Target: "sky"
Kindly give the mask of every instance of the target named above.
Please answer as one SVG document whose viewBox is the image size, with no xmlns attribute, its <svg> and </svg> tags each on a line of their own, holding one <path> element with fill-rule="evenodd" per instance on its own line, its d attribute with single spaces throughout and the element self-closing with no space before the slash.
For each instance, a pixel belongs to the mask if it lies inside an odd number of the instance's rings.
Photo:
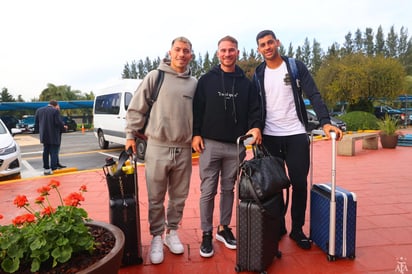
<svg viewBox="0 0 412 274">
<path fill-rule="evenodd" d="M 294 47 L 302 46 L 306 38 L 312 43 L 315 38 L 324 51 L 335 42 L 343 45 L 345 35 L 358 29 L 363 33 L 366 28 L 372 28 L 374 35 L 380 25 L 386 37 L 392 25 L 398 34 L 402 26 L 408 30 L 408 37 L 412 37 L 412 1 L 408 0 L 310 0 L 279 1 L 273 0 L 209 0 L 205 1 L 191 0 L 151 0 L 147 1 L 129 0 L 1 0 L 0 6 L 0 91 L 5 87 L 16 100 L 20 94 L 25 101 L 38 100 L 41 91 L 47 88 L 47 84 L 71 86 L 71 90 L 79 90 L 83 93 L 95 91 L 121 78 L 121 74 L 126 63 L 148 58 L 152 60 L 158 57 L 163 58 L 171 46 L 171 41 L 178 36 L 185 36 L 192 42 L 194 53 L 203 57 L 207 51 L 212 56 L 216 50 L 218 40 L 228 34 L 238 39 L 240 51 L 256 49 L 255 37 L 258 32 L 265 29 L 272 29 L 287 49 L 291 42 Z"/>
</svg>

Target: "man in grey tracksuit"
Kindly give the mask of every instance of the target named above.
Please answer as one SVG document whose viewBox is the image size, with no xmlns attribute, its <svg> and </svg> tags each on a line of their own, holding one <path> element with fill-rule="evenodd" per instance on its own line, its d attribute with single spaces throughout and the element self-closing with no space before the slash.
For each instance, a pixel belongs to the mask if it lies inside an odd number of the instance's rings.
<svg viewBox="0 0 412 274">
<path fill-rule="evenodd" d="M 157 264 L 163 262 L 163 242 L 175 254 L 182 254 L 185 250 L 179 239 L 177 233 L 178 226 L 181 220 L 186 199 L 188 195 L 192 167 L 191 156 L 192 126 L 193 122 L 192 113 L 192 101 L 198 80 L 191 76 L 188 65 L 192 57 L 192 46 L 189 40 L 183 37 L 179 37 L 172 41 L 172 46 L 169 52 L 170 60 L 166 59 L 161 62 L 157 70 L 150 71 L 140 85 L 130 103 L 126 117 L 126 150 L 131 146 L 136 153 L 135 135 L 138 130 L 142 129 L 145 121 L 145 114 L 149 108 L 149 102 L 154 89 L 159 69 L 164 72 L 164 78 L 156 101 L 153 105 L 145 133 L 148 139 L 145 157 L 145 172 L 149 204 L 149 214 L 150 232 L 153 237 L 151 245 L 150 259 L 153 264 Z M 164 204 L 167 191 L 169 199 L 166 214 Z M 162 237 L 166 226 L 166 234 L 163 241 Z"/>
</svg>

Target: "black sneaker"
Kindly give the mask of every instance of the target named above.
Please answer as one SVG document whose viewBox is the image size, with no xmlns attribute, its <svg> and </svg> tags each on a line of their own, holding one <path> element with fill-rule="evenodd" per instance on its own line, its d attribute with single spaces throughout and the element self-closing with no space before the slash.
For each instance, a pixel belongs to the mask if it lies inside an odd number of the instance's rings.
<svg viewBox="0 0 412 274">
<path fill-rule="evenodd" d="M 217 232 L 216 237 L 217 240 L 223 242 L 227 248 L 232 249 L 236 249 L 236 240 L 230 228 L 226 225 L 224 225 L 223 228 L 223 230 Z"/>
<path fill-rule="evenodd" d="M 306 237 L 304 233 L 300 230 L 301 231 L 292 231 L 289 236 L 290 236 L 290 238 L 294 240 L 300 248 L 305 249 L 307 249 L 306 250 L 311 248 L 311 243 L 310 239 Z"/>
<path fill-rule="evenodd" d="M 214 253 L 212 242 L 212 232 L 210 231 L 206 232 L 203 232 L 202 242 L 200 248 L 200 255 L 207 258 L 212 257 Z"/>
</svg>

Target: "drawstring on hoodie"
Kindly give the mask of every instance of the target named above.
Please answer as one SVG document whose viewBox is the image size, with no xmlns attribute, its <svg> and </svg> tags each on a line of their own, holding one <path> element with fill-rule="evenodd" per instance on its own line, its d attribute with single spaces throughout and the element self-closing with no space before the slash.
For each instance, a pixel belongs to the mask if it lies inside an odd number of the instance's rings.
<svg viewBox="0 0 412 274">
<path fill-rule="evenodd" d="M 233 78 L 232 86 L 231 91 L 232 97 L 231 95 L 232 103 L 232 115 L 234 119 L 235 124 L 237 124 L 237 120 L 236 109 L 234 92 L 235 86 L 236 78 Z M 227 93 L 225 87 L 224 77 L 224 73 L 222 70 L 221 72 L 222 86 L 224 93 Z M 224 104 L 225 112 L 227 109 L 226 100 L 226 96 L 224 96 Z"/>
<path fill-rule="evenodd" d="M 175 165 L 176 163 L 176 154 L 180 153 L 182 149 L 183 148 L 171 147 L 169 149 L 169 159 L 174 161 Z"/>
</svg>

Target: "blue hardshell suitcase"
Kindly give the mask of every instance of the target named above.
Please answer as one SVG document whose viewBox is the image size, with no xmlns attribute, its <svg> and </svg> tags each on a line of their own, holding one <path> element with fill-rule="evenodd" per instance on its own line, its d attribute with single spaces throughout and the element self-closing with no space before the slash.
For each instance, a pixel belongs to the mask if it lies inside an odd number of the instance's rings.
<svg viewBox="0 0 412 274">
<path fill-rule="evenodd" d="M 356 196 L 355 194 L 337 186 L 335 191 L 336 195 L 336 210 L 335 233 L 335 250 L 334 254 L 328 254 L 329 250 L 329 231 L 331 191 L 331 184 L 316 184 L 312 186 L 311 195 L 311 217 L 310 234 L 313 242 L 329 255 L 343 258 L 346 257 L 353 259 L 355 257 L 356 225 Z"/>
<path fill-rule="evenodd" d="M 333 261 L 337 258 L 344 258 L 355 259 L 356 233 L 356 214 L 357 203 L 356 194 L 336 185 L 336 133 L 332 134 L 332 180 L 330 183 L 312 184 L 312 161 L 311 166 L 311 182 L 310 207 L 310 237 L 313 242 L 326 253 L 328 261 Z M 312 147 L 312 155 L 313 153 L 313 145 Z"/>
</svg>

